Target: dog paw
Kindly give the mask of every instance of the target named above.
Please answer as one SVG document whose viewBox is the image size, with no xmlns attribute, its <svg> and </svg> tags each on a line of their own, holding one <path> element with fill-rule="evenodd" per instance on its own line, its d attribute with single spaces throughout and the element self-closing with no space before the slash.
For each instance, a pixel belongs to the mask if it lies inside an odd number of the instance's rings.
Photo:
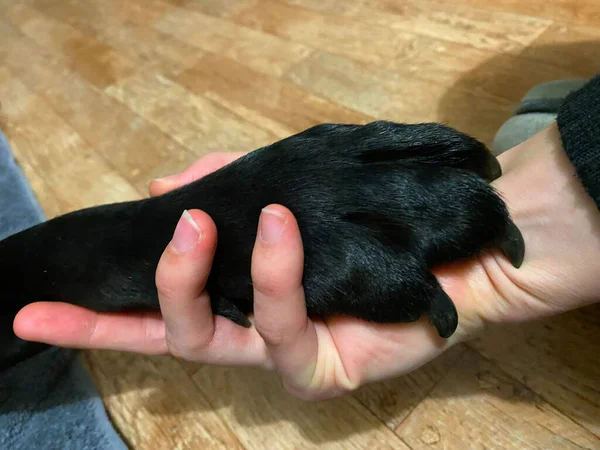
<svg viewBox="0 0 600 450">
<path fill-rule="evenodd" d="M 207 285 L 214 312 L 249 327 L 247 316 L 252 311 L 253 293 L 250 266 L 260 211 L 267 205 L 276 203 L 288 207 L 297 219 L 304 245 L 305 261 L 303 282 L 309 315 L 324 317 L 341 314 L 379 323 L 415 321 L 425 314 L 444 339 L 455 332 L 458 322 L 456 307 L 430 271 L 438 265 L 470 258 L 491 247 L 499 247 L 516 267 L 524 258 L 524 244 L 520 232 L 512 222 L 502 200 L 488 183 L 501 175 L 499 163 L 479 141 L 441 124 L 402 124 L 380 121 L 364 125 L 323 124 L 255 151 L 193 183 L 157 198 L 95 207 L 60 216 L 0 242 L 0 288 L 10 301 L 4 304 L 3 316 L 11 321 L 20 307 L 34 300 L 66 301 L 99 311 L 159 310 L 154 271 L 184 209 L 203 209 L 217 224 L 218 244 Z"/>
<path fill-rule="evenodd" d="M 441 336 L 448 337 L 455 331 L 458 321 L 456 308 L 430 271 L 436 266 L 472 257 L 491 247 L 500 247 L 516 266 L 520 265 L 524 252 L 522 237 L 510 219 L 505 205 L 488 183 L 501 174 L 499 163 L 479 141 L 440 124 L 410 125 L 379 121 L 365 125 L 322 124 L 252 153 L 221 170 L 205 181 L 215 191 L 235 179 L 235 189 L 226 192 L 229 213 L 205 204 L 224 239 L 211 289 L 219 295 L 240 300 L 244 314 L 251 310 L 252 298 L 249 264 L 257 219 L 261 207 L 271 203 L 283 204 L 293 212 L 298 221 L 305 250 L 304 286 L 309 314 L 320 316 L 342 314 L 376 322 L 411 322 L 426 314 Z M 235 253 L 243 256 L 238 265 L 229 259 Z"/>
</svg>

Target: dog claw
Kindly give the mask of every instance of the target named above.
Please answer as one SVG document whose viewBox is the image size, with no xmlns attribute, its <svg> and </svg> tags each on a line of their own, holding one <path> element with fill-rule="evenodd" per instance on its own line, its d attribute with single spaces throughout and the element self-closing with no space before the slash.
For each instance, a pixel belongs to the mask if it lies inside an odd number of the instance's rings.
<svg viewBox="0 0 600 450">
<path fill-rule="evenodd" d="M 458 326 L 458 314 L 455 305 L 447 293 L 440 288 L 436 295 L 431 300 L 431 304 L 429 314 L 429 320 L 431 324 L 435 326 L 440 337 L 444 339 L 447 339 L 454 334 Z"/>
<path fill-rule="evenodd" d="M 510 218 L 505 238 L 500 245 L 500 248 L 510 261 L 514 267 L 519 268 L 524 260 L 525 250 L 525 245 L 523 237 L 520 231 Z"/>
<path fill-rule="evenodd" d="M 492 156 L 490 162 L 488 179 L 485 181 L 491 182 L 499 178 L 502 174 L 502 169 L 500 164 L 496 157 Z"/>
</svg>

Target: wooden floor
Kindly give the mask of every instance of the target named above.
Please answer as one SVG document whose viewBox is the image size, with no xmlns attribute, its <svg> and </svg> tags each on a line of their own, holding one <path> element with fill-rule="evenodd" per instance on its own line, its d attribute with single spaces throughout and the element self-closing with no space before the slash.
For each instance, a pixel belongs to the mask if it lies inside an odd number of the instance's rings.
<svg viewBox="0 0 600 450">
<path fill-rule="evenodd" d="M 488 142 L 528 88 L 546 80 L 589 76 L 600 69 L 600 3 L 596 0 L 197 0 L 0 0 L 0 120 L 49 217 L 86 206 L 147 196 L 148 180 L 177 171 L 209 151 L 251 150 L 323 121 L 362 122 L 383 118 L 399 121 L 443 121 Z M 528 326 L 504 328 L 451 351 L 413 374 L 385 383 L 369 386 L 346 398 L 315 404 L 298 401 L 285 394 L 275 375 L 255 370 L 219 368 L 113 352 L 92 352 L 85 355 L 114 423 L 134 449 L 462 449 L 600 449 L 600 307 L 594 307 Z"/>
</svg>

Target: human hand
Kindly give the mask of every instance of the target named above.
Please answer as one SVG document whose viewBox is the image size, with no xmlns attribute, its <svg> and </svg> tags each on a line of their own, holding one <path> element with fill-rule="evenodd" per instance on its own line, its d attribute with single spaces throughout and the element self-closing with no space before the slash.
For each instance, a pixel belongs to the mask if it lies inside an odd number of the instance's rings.
<svg viewBox="0 0 600 450">
<path fill-rule="evenodd" d="M 482 270 L 496 287 L 493 298 L 480 296 L 477 285 L 473 293 L 477 313 L 489 323 L 521 322 L 553 315 L 595 303 L 600 299 L 598 277 L 600 266 L 600 211 L 576 176 L 575 169 L 564 151 L 557 125 L 553 124 L 530 139 L 500 156 L 503 174 L 494 184 L 496 188 L 505 198 L 513 219 L 523 235 L 526 249 L 524 264 L 518 269 L 514 268 L 495 252 L 480 259 Z"/>
<path fill-rule="evenodd" d="M 460 319 L 459 330 L 449 341 L 441 340 L 424 320 L 411 324 L 381 325 L 348 318 L 335 318 L 324 321 L 307 319 L 301 283 L 302 257 L 301 239 L 293 215 L 283 207 L 271 205 L 268 209 L 280 213 L 285 228 L 279 241 L 266 243 L 259 240 L 255 249 L 252 272 L 255 289 L 255 328 L 251 330 L 245 343 L 256 342 L 252 347 L 257 350 L 255 363 L 278 370 L 288 390 L 302 398 L 319 399 L 339 395 L 362 384 L 401 375 L 411 371 L 435 357 L 449 347 L 482 331 L 490 323 L 514 322 L 535 319 L 580 307 L 597 300 L 594 282 L 598 267 L 586 261 L 594 261 L 599 249 L 600 214 L 575 177 L 573 168 L 562 149 L 557 129 L 553 126 L 499 158 L 505 174 L 494 183 L 507 202 L 513 218 L 525 236 L 527 257 L 520 269 L 514 268 L 500 251 L 494 249 L 474 259 L 440 268 L 435 272 L 443 286 L 456 303 Z M 206 339 L 192 343 L 182 355 L 191 359 L 210 360 Z M 244 346 L 232 349 L 216 345 L 217 355 L 235 362 L 244 362 Z M 576 292 L 569 286 L 574 283 L 582 288 Z"/>
<path fill-rule="evenodd" d="M 564 246 L 571 248 L 575 243 L 568 243 L 554 251 L 544 250 L 544 243 L 556 244 L 553 223 L 563 226 L 562 236 L 579 239 L 586 228 L 593 243 L 595 224 L 582 220 L 597 214 L 595 206 L 572 177 L 569 162 L 561 159 L 560 144 L 550 128 L 516 149 L 501 156 L 505 174 L 495 185 L 506 199 L 514 219 L 524 235 L 527 247 L 525 262 L 520 270 L 514 269 L 498 251 L 493 250 L 478 258 L 438 269 L 436 273 L 445 289 L 455 302 L 459 312 L 460 324 L 456 334 L 448 342 L 440 339 L 424 319 L 416 323 L 391 325 L 371 324 L 348 318 L 335 318 L 327 321 L 309 320 L 306 316 L 301 280 L 303 263 L 301 238 L 293 214 L 282 206 L 270 205 L 261 217 L 260 227 L 272 228 L 283 223 L 285 228 L 277 241 L 260 239 L 269 233 L 259 233 L 253 257 L 252 272 L 255 294 L 254 328 L 244 329 L 219 316 L 213 316 L 203 284 L 209 272 L 217 232 L 209 217 L 199 211 L 191 211 L 191 219 L 204 230 L 203 236 L 190 251 L 182 253 L 168 247 L 156 272 L 164 321 L 158 316 L 101 315 L 80 310 L 78 326 L 64 327 L 65 318 L 52 322 L 46 321 L 46 339 L 32 337 L 46 342 L 63 334 L 62 345 L 121 349 L 154 353 L 170 352 L 179 357 L 209 363 L 256 365 L 278 370 L 287 389 L 301 398 L 320 399 L 339 395 L 365 383 L 397 376 L 415 369 L 438 355 L 448 347 L 479 332 L 489 323 L 532 319 L 574 308 L 595 300 L 593 294 L 564 296 L 567 284 L 554 283 L 553 270 L 563 269 L 556 256 L 565 257 Z M 152 194 L 159 194 L 193 180 L 193 172 L 166 179 L 151 186 Z M 577 213 L 584 229 L 573 233 L 564 233 L 572 224 L 564 219 L 566 211 Z M 136 320 L 138 333 L 134 335 L 131 327 L 118 328 L 117 320 Z M 181 225 L 186 233 L 193 229 L 187 219 L 182 219 Z M 531 186 L 532 172 L 538 174 L 537 185 Z M 531 190 L 531 198 L 522 195 L 525 185 Z M 95 315 L 93 320 L 83 321 L 83 313 Z M 582 250 L 594 246 L 582 239 Z M 575 278 L 579 273 L 576 266 L 569 273 Z M 569 264 L 580 262 L 576 257 L 567 260 Z M 77 318 L 72 309 L 71 319 Z"/>
</svg>

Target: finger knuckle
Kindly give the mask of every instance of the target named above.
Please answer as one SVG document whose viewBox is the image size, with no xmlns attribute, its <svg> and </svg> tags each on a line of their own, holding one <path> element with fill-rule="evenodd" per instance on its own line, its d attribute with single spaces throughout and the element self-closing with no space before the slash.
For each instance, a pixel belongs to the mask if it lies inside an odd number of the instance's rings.
<svg viewBox="0 0 600 450">
<path fill-rule="evenodd" d="M 157 290 L 161 295 L 171 299 L 175 294 L 177 285 L 174 281 L 172 276 L 168 273 L 163 270 L 159 267 L 159 271 L 158 269 L 155 276 L 155 282 Z"/>
<path fill-rule="evenodd" d="M 255 325 L 258 332 L 267 344 L 272 347 L 279 347 L 284 343 L 286 334 L 285 330 L 278 324 L 264 324 L 256 323 Z"/>
<path fill-rule="evenodd" d="M 169 340 L 168 345 L 170 354 L 177 359 L 191 361 L 200 360 L 207 351 L 210 346 L 210 341 L 208 342 L 202 340 L 198 340 L 183 342 L 173 340 Z"/>
<path fill-rule="evenodd" d="M 289 281 L 284 273 L 280 273 L 275 267 L 265 267 L 263 268 L 258 268 L 254 269 L 253 278 L 253 283 L 256 290 L 268 297 L 280 297 L 289 291 Z"/>
</svg>

